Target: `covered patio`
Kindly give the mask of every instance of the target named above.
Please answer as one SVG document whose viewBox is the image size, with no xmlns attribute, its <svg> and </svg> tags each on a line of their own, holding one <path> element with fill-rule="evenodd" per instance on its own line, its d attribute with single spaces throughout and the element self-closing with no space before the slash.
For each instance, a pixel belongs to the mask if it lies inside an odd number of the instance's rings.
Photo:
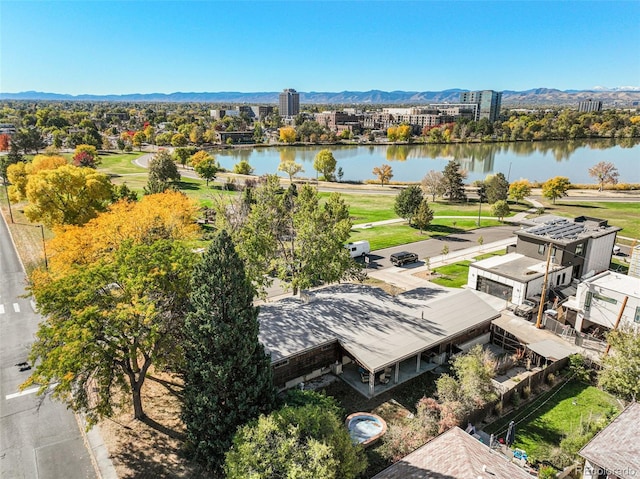
<svg viewBox="0 0 640 479">
<path fill-rule="evenodd" d="M 485 338 L 492 320 L 500 316 L 499 312 L 484 301 L 476 292 L 469 290 L 453 292 L 424 288 L 420 288 L 393 297 L 379 289 L 362 285 L 346 284 L 315 291 L 301 300 L 292 297 L 271 305 L 262 306 L 259 318 L 261 325 L 260 338 L 272 356 L 272 361 L 281 361 L 294 356 L 302 350 L 322 352 L 320 346 L 332 338 L 338 342 L 340 348 L 334 364 L 326 364 L 344 375 L 346 382 L 367 397 L 372 397 L 418 375 L 433 369 L 445 362 L 449 354 L 458 350 L 455 345 L 469 345 L 476 338 Z M 294 377 L 305 378 L 304 373 Z"/>
</svg>

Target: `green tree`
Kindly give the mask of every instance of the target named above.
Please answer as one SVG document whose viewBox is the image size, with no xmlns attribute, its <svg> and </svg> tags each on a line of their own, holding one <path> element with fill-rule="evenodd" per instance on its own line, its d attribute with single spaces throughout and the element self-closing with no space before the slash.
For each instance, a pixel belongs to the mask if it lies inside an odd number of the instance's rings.
<svg viewBox="0 0 640 479">
<path fill-rule="evenodd" d="M 510 209 L 508 203 L 504 200 L 500 200 L 496 202 L 491 206 L 491 211 L 492 215 L 498 217 L 499 221 L 503 221 L 504 217 L 509 215 Z"/>
<path fill-rule="evenodd" d="M 556 199 L 560 198 L 564 196 L 568 196 L 567 191 L 571 184 L 567 177 L 563 177 L 557 176 L 546 181 L 542 186 L 542 194 L 544 197 L 552 200 L 554 205 L 556 203 Z"/>
<path fill-rule="evenodd" d="M 428 202 L 425 197 L 421 202 L 417 210 L 414 219 L 414 223 L 420 230 L 421 235 L 425 229 L 430 225 L 433 220 L 434 216 L 434 211 L 429 207 Z"/>
<path fill-rule="evenodd" d="M 97 172 L 91 168 L 81 168 L 70 165 L 64 165 L 53 169 L 48 169 L 29 175 L 26 187 L 26 197 L 29 203 L 24 212 L 26 217 L 33 222 L 40 221 L 48 227 L 60 225 L 81 225 L 93 218 L 100 212 L 105 211 L 113 196 L 112 185 L 107 175 Z"/>
<path fill-rule="evenodd" d="M 599 191 L 603 190 L 605 184 L 617 184 L 619 176 L 618 170 L 613 163 L 609 162 L 599 162 L 588 170 L 589 175 L 597 179 L 599 183 Z"/>
<path fill-rule="evenodd" d="M 185 147 L 181 147 L 179 148 L 175 148 L 173 152 L 173 158 L 176 162 L 181 164 L 184 167 L 187 163 L 191 157 L 199 152 L 194 151 L 193 148 Z"/>
<path fill-rule="evenodd" d="M 606 390 L 627 400 L 634 401 L 640 397 L 640 383 L 639 379 L 640 365 L 640 334 L 630 329 L 620 329 L 609 333 L 606 337 L 612 351 L 602 359 L 602 368 L 598 374 L 598 384 Z"/>
<path fill-rule="evenodd" d="M 522 200 L 526 197 L 530 195 L 531 191 L 531 185 L 528 180 L 524 179 L 515 181 L 509 185 L 509 196 L 514 199 L 517 203 Z"/>
<path fill-rule="evenodd" d="M 196 459 L 212 470 L 220 470 L 236 429 L 262 413 L 270 413 L 275 401 L 275 390 L 273 386 L 270 360 L 258 339 L 259 325 L 257 318 L 259 309 L 253 305 L 255 291 L 246 275 L 243 263 L 236 251 L 229 235 L 223 229 L 214 239 L 204 254 L 201 262 L 195 267 L 191 280 L 191 311 L 187 316 L 184 327 L 185 368 L 184 373 L 184 398 L 182 416 L 187 429 L 187 442 Z"/>
<path fill-rule="evenodd" d="M 271 280 L 269 274 L 279 278 L 296 293 L 302 288 L 306 288 L 322 282 L 332 282 L 353 277 L 361 277 L 358 265 L 352 261 L 344 245 L 350 236 L 351 223 L 348 208 L 338 193 L 332 193 L 324 204 L 320 203 L 317 190 L 309 185 L 303 185 L 299 192 L 294 184 L 287 190 L 283 190 L 277 175 L 268 175 L 263 182 L 252 192 L 248 201 L 239 196 L 231 207 L 227 200 L 215 204 L 217 227 L 229 231 L 237 245 L 239 254 L 244 259 L 249 276 L 262 293 Z"/>
<path fill-rule="evenodd" d="M 145 188 L 145 194 L 154 194 L 163 192 L 170 188 L 180 180 L 181 176 L 175 163 L 167 151 L 160 151 L 149 161 L 149 170 L 147 186 Z"/>
<path fill-rule="evenodd" d="M 408 221 L 411 226 L 413 218 L 418 210 L 423 200 L 422 190 L 416 185 L 412 185 L 402 190 L 396 197 L 394 205 L 394 211 L 401 217 Z"/>
<path fill-rule="evenodd" d="M 51 390 L 53 397 L 62 400 L 74 411 L 84 413 L 91 424 L 103 417 L 109 417 L 121 405 L 117 393 L 123 391 L 131 395 L 135 419 L 145 418 L 141 390 L 151 364 L 161 365 L 173 364 L 180 349 L 176 345 L 187 303 L 186 287 L 191 269 L 193 255 L 188 249 L 173 241 L 161 240 L 145 244 L 121 243 L 116 251 L 89 264 L 75 265 L 58 274 L 41 272 L 32 275 L 31 290 L 39 310 L 46 319 L 40 325 L 30 353 L 30 361 L 36 367 L 22 388 L 40 384 L 39 395 Z"/>
<path fill-rule="evenodd" d="M 385 181 L 388 183 L 393 176 L 392 169 L 391 165 L 385 164 L 381 165 L 381 166 L 373 168 L 373 174 L 376 175 L 381 182 L 381 186 L 384 186 Z"/>
<path fill-rule="evenodd" d="M 504 175 L 504 174 L 499 172 L 499 173 L 492 175 L 485 179 L 487 202 L 491 204 L 501 200 L 508 200 L 509 184 Z"/>
<path fill-rule="evenodd" d="M 366 458 L 361 446 L 353 444 L 348 432 L 335 412 L 316 405 L 307 405 L 300 407 L 286 406 L 268 416 L 262 416 L 256 421 L 239 429 L 233 441 L 233 446 L 226 456 L 225 470 L 229 479 L 243 479 L 249 477 L 257 479 L 267 479 L 275 477 L 309 479 L 323 478 L 330 479 L 355 479 L 366 469 Z"/>
<path fill-rule="evenodd" d="M 331 150 L 327 149 L 323 149 L 314 157 L 313 167 L 317 172 L 321 174 L 321 178 L 325 181 L 334 181 L 334 175 L 337 163 L 337 162 Z"/>
<path fill-rule="evenodd" d="M 198 175 L 206 180 L 206 185 L 208 186 L 210 181 L 214 180 L 220 168 L 216 159 L 205 151 L 200 151 L 191 156 L 191 164 L 193 165 L 194 169 Z"/>
<path fill-rule="evenodd" d="M 234 173 L 244 175 L 250 175 L 252 174 L 254 169 L 246 159 L 241 159 L 238 163 L 234 165 L 233 170 Z"/>
<path fill-rule="evenodd" d="M 466 200 L 466 195 L 463 181 L 465 176 L 462 171 L 458 162 L 452 159 L 445 167 L 443 173 L 444 194 L 447 195 L 450 201 L 462 201 Z"/>
<path fill-rule="evenodd" d="M 304 171 L 301 164 L 291 160 L 282 160 L 278 167 L 278 171 L 281 171 L 287 174 L 289 177 L 290 182 L 293 182 L 293 177 L 297 174 Z"/>
</svg>

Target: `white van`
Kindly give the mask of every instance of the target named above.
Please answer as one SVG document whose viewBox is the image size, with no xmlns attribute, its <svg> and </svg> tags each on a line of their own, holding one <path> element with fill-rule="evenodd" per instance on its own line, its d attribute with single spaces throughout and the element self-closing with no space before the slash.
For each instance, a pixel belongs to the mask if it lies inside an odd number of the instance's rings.
<svg viewBox="0 0 640 479">
<path fill-rule="evenodd" d="M 368 241 L 362 240 L 363 241 L 358 241 L 346 244 L 345 246 L 349 251 L 352 258 L 360 257 L 364 257 L 370 253 L 370 245 Z"/>
</svg>

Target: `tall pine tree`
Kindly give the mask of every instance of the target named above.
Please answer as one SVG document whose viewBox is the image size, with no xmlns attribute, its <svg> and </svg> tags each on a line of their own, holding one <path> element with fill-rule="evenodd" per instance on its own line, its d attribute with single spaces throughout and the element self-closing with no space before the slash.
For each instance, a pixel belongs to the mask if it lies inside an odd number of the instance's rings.
<svg viewBox="0 0 640 479">
<path fill-rule="evenodd" d="M 184 399 L 182 416 L 187 428 L 187 439 L 190 450 L 198 461 L 214 472 L 220 472 L 236 429 L 263 413 L 270 412 L 275 402 L 275 391 L 273 387 L 270 360 L 258 338 L 259 325 L 257 320 L 259 309 L 253 305 L 255 290 L 246 276 L 244 267 L 227 232 L 223 230 L 215 238 L 196 267 L 192 277 L 191 310 L 185 321 L 185 344 Z"/>
<path fill-rule="evenodd" d="M 451 160 L 445 167 L 443 174 L 443 180 L 445 192 L 445 195 L 448 195 L 450 201 L 466 201 L 466 195 L 464 187 L 464 175 L 460 168 L 460 164 L 456 160 Z"/>
</svg>

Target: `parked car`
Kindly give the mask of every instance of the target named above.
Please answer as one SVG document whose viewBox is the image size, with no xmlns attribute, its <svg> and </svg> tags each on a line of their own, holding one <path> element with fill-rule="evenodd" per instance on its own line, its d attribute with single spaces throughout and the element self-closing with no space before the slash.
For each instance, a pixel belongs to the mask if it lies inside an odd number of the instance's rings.
<svg viewBox="0 0 640 479">
<path fill-rule="evenodd" d="M 401 266 L 408 263 L 413 263 L 418 261 L 418 255 L 415 253 L 404 251 L 395 253 L 390 256 L 391 263 L 397 266 Z"/>
</svg>

